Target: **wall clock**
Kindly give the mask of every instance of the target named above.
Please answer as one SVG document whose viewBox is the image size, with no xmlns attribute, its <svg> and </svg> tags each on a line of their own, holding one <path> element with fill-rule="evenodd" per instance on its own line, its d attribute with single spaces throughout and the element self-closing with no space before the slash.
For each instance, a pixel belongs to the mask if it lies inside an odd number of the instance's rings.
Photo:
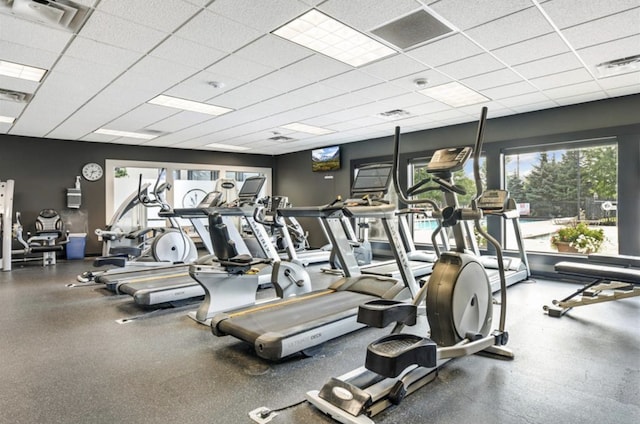
<svg viewBox="0 0 640 424">
<path fill-rule="evenodd" d="M 82 170 L 82 174 L 84 178 L 88 181 L 96 181 L 102 178 L 103 174 L 103 170 L 102 166 L 96 163 L 88 163 L 83 166 Z"/>
</svg>

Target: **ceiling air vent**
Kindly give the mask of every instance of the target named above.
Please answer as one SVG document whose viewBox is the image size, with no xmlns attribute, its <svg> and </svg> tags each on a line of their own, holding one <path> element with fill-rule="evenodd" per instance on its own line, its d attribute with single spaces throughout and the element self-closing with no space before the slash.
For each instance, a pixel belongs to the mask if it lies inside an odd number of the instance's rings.
<svg viewBox="0 0 640 424">
<path fill-rule="evenodd" d="M 640 54 L 636 55 L 623 58 L 609 61 L 601 63 L 596 65 L 596 69 L 600 77 L 605 77 L 635 71 L 640 69 Z"/>
<path fill-rule="evenodd" d="M 377 114 L 376 116 L 387 120 L 395 120 L 405 118 L 412 116 L 410 112 L 400 109 L 396 109 Z"/>
<path fill-rule="evenodd" d="M 424 10 L 420 10 L 400 18 L 371 31 L 375 35 L 397 47 L 404 50 L 435 39 L 451 32 L 451 28 Z"/>
<path fill-rule="evenodd" d="M 10 9 L 4 8 L 15 16 L 39 22 L 51 26 L 69 31 L 76 32 L 78 31 L 88 16 L 89 8 L 69 0 L 13 0 Z"/>
<path fill-rule="evenodd" d="M 276 136 L 268 138 L 268 140 L 280 142 L 288 142 L 296 140 L 293 138 L 280 135 L 279 135 L 277 136 Z"/>
<path fill-rule="evenodd" d="M 32 95 L 30 94 L 3 89 L 0 89 L 0 100 L 5 101 L 9 101 L 19 103 L 27 103 L 31 99 Z"/>
</svg>

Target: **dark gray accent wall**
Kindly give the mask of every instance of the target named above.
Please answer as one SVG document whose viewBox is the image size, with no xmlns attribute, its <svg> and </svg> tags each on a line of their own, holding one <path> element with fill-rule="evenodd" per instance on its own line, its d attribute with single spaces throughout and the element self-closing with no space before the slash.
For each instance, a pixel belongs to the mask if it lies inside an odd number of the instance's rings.
<svg viewBox="0 0 640 424">
<path fill-rule="evenodd" d="M 97 228 L 103 228 L 105 224 L 105 177 L 95 183 L 81 179 L 82 197 L 82 207 L 78 210 L 66 209 L 66 188 L 73 187 L 76 176 L 81 175 L 81 167 L 88 162 L 96 162 L 104 166 L 106 159 L 134 160 L 173 163 L 214 164 L 262 167 L 274 168 L 273 156 L 149 147 L 133 146 L 114 144 L 70 141 L 6 135 L 0 135 L 0 180 L 15 179 L 14 211 L 20 211 L 25 230 L 33 231 L 33 224 L 39 211 L 46 208 L 57 209 L 70 225 L 71 232 L 88 232 L 86 254 L 100 254 L 101 246 L 92 232 Z"/>
<path fill-rule="evenodd" d="M 638 142 L 640 135 L 640 94 L 496 118 L 492 118 L 491 109 L 485 131 L 485 151 L 499 151 L 504 148 L 556 143 L 593 138 L 614 136 L 618 137 L 621 159 L 619 165 L 619 199 L 627 198 L 619 207 L 619 219 L 624 226 L 619 230 L 625 232 L 623 240 L 634 240 L 621 243 L 621 254 L 640 255 L 640 218 L 638 214 L 640 198 L 640 186 L 638 182 Z M 342 168 L 338 171 L 327 173 L 315 173 L 311 171 L 311 151 L 298 152 L 275 157 L 278 174 L 274 186 L 278 194 L 287 195 L 295 205 L 319 205 L 332 200 L 337 194 L 348 195 L 351 180 L 350 163 L 364 158 L 386 156 L 393 154 L 392 137 L 395 125 L 402 125 L 402 121 L 389 124 L 389 137 L 369 140 L 342 145 Z M 403 166 L 413 157 L 419 157 L 426 152 L 441 148 L 473 144 L 476 136 L 477 121 L 463 124 L 422 131 L 403 133 L 401 149 Z M 318 226 L 309 221 L 310 243 L 317 246 L 324 241 Z M 492 185 L 500 182 L 499 165 L 491 163 L 487 178 Z M 327 181 L 326 176 L 333 176 Z"/>
</svg>

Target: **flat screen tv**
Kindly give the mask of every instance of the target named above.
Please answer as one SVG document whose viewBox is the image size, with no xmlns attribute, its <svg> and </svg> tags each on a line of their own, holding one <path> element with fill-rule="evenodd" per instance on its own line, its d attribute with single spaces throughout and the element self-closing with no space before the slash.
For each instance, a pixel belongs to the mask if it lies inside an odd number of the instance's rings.
<svg viewBox="0 0 640 424">
<path fill-rule="evenodd" d="M 328 171 L 332 171 L 340 169 L 340 146 L 332 146 L 312 150 L 312 171 L 317 172 Z"/>
</svg>

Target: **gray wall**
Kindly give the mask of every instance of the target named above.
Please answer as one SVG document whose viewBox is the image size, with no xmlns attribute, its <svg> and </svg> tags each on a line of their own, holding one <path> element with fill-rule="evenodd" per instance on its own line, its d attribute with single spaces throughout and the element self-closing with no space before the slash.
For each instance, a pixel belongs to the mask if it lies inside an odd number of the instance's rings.
<svg viewBox="0 0 640 424">
<path fill-rule="evenodd" d="M 639 161 L 640 129 L 640 95 L 635 95 L 491 119 L 491 109 L 485 131 L 485 150 L 499 150 L 506 147 L 555 143 L 599 137 L 617 136 L 619 143 L 619 186 L 620 254 L 640 255 L 640 221 L 638 213 L 640 209 Z M 297 152 L 276 157 L 276 168 L 278 172 L 274 193 L 288 196 L 295 205 L 319 205 L 334 199 L 337 194 L 348 196 L 351 179 L 351 162 L 371 157 L 387 157 L 393 154 L 392 136 L 396 123 L 389 123 L 389 137 L 346 144 L 342 145 L 342 168 L 338 171 L 327 173 L 315 173 L 311 171 L 310 151 Z M 438 148 L 473 144 L 476 135 L 477 121 L 459 125 L 403 134 L 401 148 L 404 164 L 411 158 Z M 318 246 L 325 242 L 318 224 L 307 220 L 302 223 L 308 227 L 311 245 Z M 499 176 L 495 173 L 487 176 L 490 184 L 500 181 Z M 325 176 L 332 176 L 333 180 L 326 180 Z M 490 172 L 499 167 L 489 167 Z"/>
<path fill-rule="evenodd" d="M 48 208 L 56 209 L 70 224 L 72 232 L 89 232 L 86 251 L 88 255 L 101 253 L 101 247 L 93 233 L 93 229 L 105 227 L 105 177 L 96 182 L 82 181 L 82 205 L 80 210 L 71 210 L 66 208 L 66 188 L 74 186 L 75 177 L 81 174 L 81 167 L 88 162 L 97 162 L 104 166 L 106 159 L 140 160 L 173 163 L 215 164 L 265 167 L 274 168 L 274 158 L 270 156 L 162 148 L 70 141 L 13 136 L 0 134 L 0 180 L 5 181 L 11 179 L 15 180 L 14 211 L 20 211 L 25 230 L 33 231 L 34 220 L 40 210 Z"/>
<path fill-rule="evenodd" d="M 74 218 L 74 212 L 66 209 L 66 188 L 72 186 L 84 163 L 93 162 L 104 164 L 105 159 L 143 160 L 163 162 L 208 163 L 266 167 L 272 167 L 274 171 L 274 194 L 287 195 L 295 205 L 320 205 L 333 200 L 337 195 L 348 196 L 351 179 L 351 163 L 367 158 L 392 156 L 392 137 L 395 123 L 389 123 L 389 137 L 342 145 L 342 169 L 331 173 L 315 173 L 311 171 L 310 151 L 304 151 L 275 157 L 258 155 L 197 151 L 56 140 L 0 135 L 0 180 L 14 179 L 16 183 L 14 211 L 22 211 L 26 226 L 32 226 L 38 212 L 44 208 L 54 208 Z M 519 145 L 531 145 L 613 135 L 618 136 L 620 151 L 619 169 L 621 253 L 640 255 L 640 221 L 637 214 L 640 209 L 640 185 L 636 183 L 640 177 L 640 95 L 636 95 L 492 119 L 490 110 L 485 135 L 486 150 Z M 437 148 L 472 144 L 476 130 L 476 122 L 404 134 L 402 141 L 403 160 Z M 72 228 L 72 231 L 90 231 L 105 225 L 105 184 L 103 179 L 93 183 L 82 181 L 83 205 L 75 222 L 86 221 L 86 228 Z M 326 243 L 317 223 L 302 220 L 309 232 L 312 245 L 319 246 Z M 101 248 L 94 237 L 88 237 L 88 254 L 98 254 Z"/>
</svg>

